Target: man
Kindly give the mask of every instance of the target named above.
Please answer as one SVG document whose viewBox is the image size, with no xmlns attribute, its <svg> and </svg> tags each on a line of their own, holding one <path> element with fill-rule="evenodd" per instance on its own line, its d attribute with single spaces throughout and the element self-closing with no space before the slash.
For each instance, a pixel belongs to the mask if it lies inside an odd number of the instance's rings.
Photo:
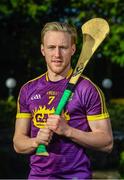
<svg viewBox="0 0 124 180">
<path fill-rule="evenodd" d="M 85 76 L 80 77 L 73 94 L 65 108 L 61 116 L 53 114 L 70 78 L 72 73 L 71 64 L 71 60 L 76 50 L 76 42 L 77 36 L 76 29 L 72 26 L 65 23 L 52 22 L 45 25 L 41 33 L 41 51 L 45 59 L 47 66 L 47 72 L 23 85 L 20 91 L 18 101 L 15 131 L 14 138 L 13 137 L 15 152 L 22 153 L 27 153 L 31 154 L 30 165 L 31 169 L 29 175 L 29 179 L 89 179 L 92 177 L 90 161 L 86 153 L 86 148 L 90 148 L 102 151 L 110 152 L 113 145 L 113 139 L 109 115 L 107 111 L 103 94 L 99 88 Z M 41 144 L 45 145 L 50 156 L 42 156 L 36 155 L 36 149 Z M 37 124 L 41 124 L 45 127 L 39 129 Z"/>
</svg>

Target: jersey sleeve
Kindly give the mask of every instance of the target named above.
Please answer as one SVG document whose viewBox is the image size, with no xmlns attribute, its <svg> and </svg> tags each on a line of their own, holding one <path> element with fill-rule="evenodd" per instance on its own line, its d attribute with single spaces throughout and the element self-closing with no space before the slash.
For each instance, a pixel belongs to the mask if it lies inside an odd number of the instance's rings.
<svg viewBox="0 0 124 180">
<path fill-rule="evenodd" d="M 28 94 L 27 96 L 28 88 L 28 86 L 24 85 L 20 90 L 17 102 L 17 111 L 16 118 L 31 118 L 32 116 L 31 115 L 27 101 Z"/>
<path fill-rule="evenodd" d="M 100 120 L 107 119 L 109 118 L 109 114 L 107 110 L 105 99 L 104 95 L 102 91 L 99 87 L 92 83 L 91 84 L 88 88 L 85 95 L 86 95 L 86 103 L 85 101 L 86 106 L 87 120 L 89 121 Z"/>
</svg>

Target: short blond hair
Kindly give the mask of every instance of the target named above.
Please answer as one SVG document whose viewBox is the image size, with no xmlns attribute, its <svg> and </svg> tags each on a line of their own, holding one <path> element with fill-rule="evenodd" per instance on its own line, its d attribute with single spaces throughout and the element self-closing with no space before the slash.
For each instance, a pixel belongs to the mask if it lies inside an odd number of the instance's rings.
<svg viewBox="0 0 124 180">
<path fill-rule="evenodd" d="M 63 23 L 61 22 L 50 22 L 46 23 L 41 32 L 41 42 L 43 45 L 45 33 L 49 31 L 55 31 L 66 32 L 70 34 L 71 36 L 72 43 L 76 44 L 77 40 L 77 31 L 75 27 L 74 26 L 64 22 Z"/>
</svg>

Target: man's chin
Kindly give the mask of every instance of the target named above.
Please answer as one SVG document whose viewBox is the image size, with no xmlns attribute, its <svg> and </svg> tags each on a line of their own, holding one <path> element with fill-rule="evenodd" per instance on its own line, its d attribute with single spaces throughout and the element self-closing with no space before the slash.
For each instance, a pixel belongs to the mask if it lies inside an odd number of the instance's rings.
<svg viewBox="0 0 124 180">
<path fill-rule="evenodd" d="M 57 74 L 60 74 L 65 70 L 61 67 L 55 67 L 53 70 L 53 72 Z"/>
</svg>

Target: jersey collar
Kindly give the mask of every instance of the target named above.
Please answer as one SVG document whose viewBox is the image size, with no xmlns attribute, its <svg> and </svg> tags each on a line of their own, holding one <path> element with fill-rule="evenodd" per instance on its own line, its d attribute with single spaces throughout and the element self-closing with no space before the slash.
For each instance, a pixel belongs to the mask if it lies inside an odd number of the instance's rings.
<svg viewBox="0 0 124 180">
<path fill-rule="evenodd" d="M 69 79 L 73 71 L 73 70 L 74 69 L 70 68 L 67 74 L 66 79 Z M 46 75 L 46 81 L 49 81 L 48 72 L 47 70 Z"/>
</svg>

